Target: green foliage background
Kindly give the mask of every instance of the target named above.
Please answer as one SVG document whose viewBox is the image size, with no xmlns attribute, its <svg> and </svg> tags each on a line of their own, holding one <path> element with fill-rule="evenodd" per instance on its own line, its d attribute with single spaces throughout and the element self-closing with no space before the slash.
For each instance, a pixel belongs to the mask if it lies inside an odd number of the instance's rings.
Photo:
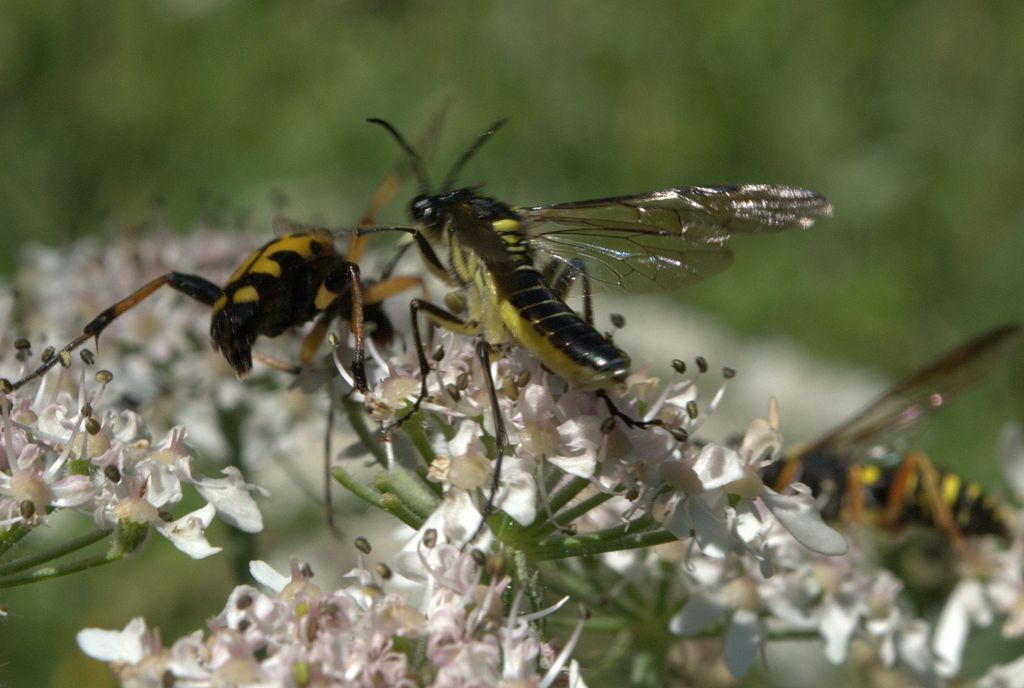
<svg viewBox="0 0 1024 688">
<path fill-rule="evenodd" d="M 967 336 L 999 322 L 1022 319 L 1024 282 L 1024 126 L 1024 6 L 1017 3 L 962 3 L 943 0 L 841 3 L 335 2 L 135 0 L 96 2 L 9 0 L 0 10 L 0 268 L 13 270 L 19 245 L 29 241 L 63 243 L 82 233 L 117 232 L 148 217 L 157 198 L 175 226 L 188 227 L 199 215 L 248 216 L 268 228 L 276 195 L 288 197 L 290 215 L 350 224 L 396 155 L 395 145 L 363 119 L 383 116 L 414 136 L 447 100 L 452 105 L 435 158 L 442 167 L 493 119 L 507 115 L 511 122 L 462 176 L 504 199 L 530 204 L 643 191 L 686 183 L 773 181 L 813 187 L 833 200 L 837 217 L 808 232 L 743 244 L 731 273 L 678 295 L 746 337 L 783 334 L 822 357 L 872 366 L 895 377 Z M 128 619 L 77 592 L 153 568 L 139 560 L 70 584 L 46 584 L 9 601 L 18 615 L 3 624 L 2 676 L 11 685 L 40 685 L 96 668 L 73 656 L 72 635 L 83 623 L 120 627 Z M 1019 354 L 986 387 L 933 424 L 926 442 L 943 459 L 992 484 L 995 437 L 1004 420 L 1023 418 L 1024 370 Z M 191 617 L 181 605 L 158 618 L 168 636 L 199 625 L 227 590 L 218 587 Z M 115 592 L 124 582 L 113 583 L 107 596 L 157 598 L 182 591 Z M 392 204 L 383 220 L 402 220 L 402 204 Z M 72 602 L 54 611 L 54 593 Z M 87 612 L 66 620 L 75 606 Z"/>
</svg>

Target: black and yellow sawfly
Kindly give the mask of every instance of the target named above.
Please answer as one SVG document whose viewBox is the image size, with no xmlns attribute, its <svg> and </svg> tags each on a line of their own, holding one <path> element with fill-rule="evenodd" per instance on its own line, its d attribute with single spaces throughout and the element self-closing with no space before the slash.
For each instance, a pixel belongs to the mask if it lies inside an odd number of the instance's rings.
<svg viewBox="0 0 1024 688">
<path fill-rule="evenodd" d="M 372 227 L 362 231 L 400 231 L 410 234 L 429 270 L 455 289 L 463 304 L 458 314 L 417 298 L 410 305 L 422 386 L 409 411 L 391 426 L 398 425 L 416 411 L 428 394 L 427 379 L 430 365 L 417 319 L 421 312 L 436 326 L 477 337 L 476 354 L 488 378 L 497 447 L 490 494 L 484 509 L 485 518 L 491 511 L 508 442 L 489 369 L 491 347 L 513 344 L 522 346 L 572 386 L 598 392 L 613 416 L 633 428 L 661 424 L 656 420 L 636 420 L 618 410 L 606 393 L 623 383 L 630 369 L 630 357 L 593 326 L 590 303 L 591 291 L 605 286 L 632 292 L 651 292 L 692 285 L 729 267 L 733 256 L 727 242 L 733 235 L 770 233 L 795 228 L 807 228 L 833 211 L 825 197 L 801 188 L 777 185 L 738 185 L 678 187 L 650 193 L 530 207 L 514 207 L 480 193 L 477 188 L 456 187 L 456 179 L 466 163 L 504 122 L 500 121 L 485 131 L 452 167 L 438 192 L 431 187 L 421 157 L 391 124 L 379 119 L 368 120 L 387 129 L 407 154 L 421 188 L 409 206 L 413 226 Z M 583 317 L 564 303 L 566 292 L 577 278 L 583 283 Z"/>
</svg>

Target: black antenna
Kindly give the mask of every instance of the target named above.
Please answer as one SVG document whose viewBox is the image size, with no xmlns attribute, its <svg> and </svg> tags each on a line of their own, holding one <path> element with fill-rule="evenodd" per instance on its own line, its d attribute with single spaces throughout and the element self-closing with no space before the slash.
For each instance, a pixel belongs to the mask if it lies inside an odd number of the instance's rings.
<svg viewBox="0 0 1024 688">
<path fill-rule="evenodd" d="M 367 118 L 367 122 L 379 125 L 386 129 L 393 137 L 410 158 L 410 163 L 415 174 L 419 182 L 421 194 L 425 196 L 431 195 L 430 186 L 423 161 L 420 155 L 390 123 L 380 118 Z"/>
<path fill-rule="evenodd" d="M 480 149 L 482 145 L 502 127 L 508 120 L 503 118 L 496 121 L 489 129 L 482 133 L 468 150 L 458 159 L 445 179 L 442 190 L 450 190 L 454 187 L 458 174 L 471 157 Z"/>
</svg>

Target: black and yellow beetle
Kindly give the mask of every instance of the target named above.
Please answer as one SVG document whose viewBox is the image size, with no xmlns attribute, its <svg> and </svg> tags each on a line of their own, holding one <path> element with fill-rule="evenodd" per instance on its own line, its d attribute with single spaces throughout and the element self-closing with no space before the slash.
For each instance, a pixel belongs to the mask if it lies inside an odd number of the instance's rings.
<svg viewBox="0 0 1024 688">
<path fill-rule="evenodd" d="M 364 360 L 364 325 L 372 325 L 370 336 L 381 346 L 391 341 L 394 331 L 381 303 L 390 296 L 422 284 L 418 277 L 390 275 L 396 261 L 392 261 L 378 280 L 363 280 L 358 265 L 367 245 L 367 237 L 350 236 L 347 253 L 340 253 L 335 246 L 335 235 L 328 230 L 277 219 L 274 228 L 279 235 L 250 254 L 221 287 L 202 276 L 173 271 L 159 276 L 103 311 L 84 327 L 82 334 L 45 359 L 40 366 L 17 381 L 0 380 L 0 391 L 11 392 L 42 376 L 56 364 L 70 365 L 70 353 L 91 339 L 97 338 L 112 322 L 166 285 L 211 308 L 210 340 L 213 347 L 222 354 L 239 377 L 244 376 L 253 368 L 253 344 L 258 337 L 277 337 L 286 330 L 317 320 L 303 343 L 300 359 L 305 364 L 313 357 L 326 334 L 329 324 L 336 318 L 349 320 L 355 338 L 353 372 L 357 389 L 367 390 Z M 360 224 L 368 224 L 376 210 L 388 200 L 399 184 L 396 170 L 384 180 Z M 293 367 L 266 357 L 259 358 L 268 365 L 294 371 Z"/>
</svg>

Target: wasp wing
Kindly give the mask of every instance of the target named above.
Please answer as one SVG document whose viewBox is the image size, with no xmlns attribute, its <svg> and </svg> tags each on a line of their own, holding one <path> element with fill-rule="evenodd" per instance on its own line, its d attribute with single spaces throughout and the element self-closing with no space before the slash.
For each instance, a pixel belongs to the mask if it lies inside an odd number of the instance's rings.
<svg viewBox="0 0 1024 688">
<path fill-rule="evenodd" d="M 641 195 L 616 197 L 519 209 L 533 248 L 562 262 L 582 260 L 593 283 L 636 292 L 658 291 L 690 285 L 727 268 L 733 256 L 726 244 L 730 236 L 810 227 L 817 219 L 831 215 L 832 207 L 823 196 L 801 188 L 772 185 L 680 187 Z"/>
<path fill-rule="evenodd" d="M 1011 324 L 992 329 L 951 350 L 913 373 L 895 385 L 853 418 L 814 443 L 803 453 L 807 454 L 820 452 L 834 454 L 853 460 L 857 452 L 874 444 L 885 444 L 889 437 L 904 433 L 918 422 L 930 411 L 945 405 L 951 397 L 986 375 L 1019 341 L 1022 333 L 1019 325 Z"/>
</svg>

